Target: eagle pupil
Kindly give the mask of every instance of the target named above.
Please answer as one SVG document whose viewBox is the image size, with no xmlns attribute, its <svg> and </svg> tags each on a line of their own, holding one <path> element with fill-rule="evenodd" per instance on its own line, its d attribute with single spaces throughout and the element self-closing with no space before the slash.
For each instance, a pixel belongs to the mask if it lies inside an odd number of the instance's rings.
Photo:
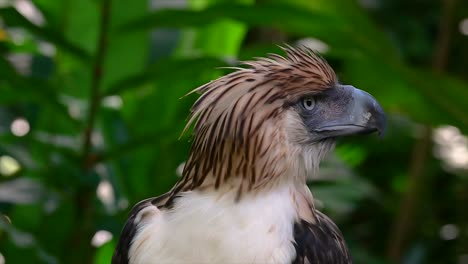
<svg viewBox="0 0 468 264">
<path fill-rule="evenodd" d="M 312 110 L 314 108 L 315 104 L 315 100 L 312 98 L 304 98 L 303 100 L 303 104 L 304 108 L 308 110 Z"/>
</svg>

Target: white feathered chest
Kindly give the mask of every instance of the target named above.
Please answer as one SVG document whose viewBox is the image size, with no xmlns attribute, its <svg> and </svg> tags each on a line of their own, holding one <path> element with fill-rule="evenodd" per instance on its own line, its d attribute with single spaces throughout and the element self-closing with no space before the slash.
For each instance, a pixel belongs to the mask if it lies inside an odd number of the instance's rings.
<svg viewBox="0 0 468 264">
<path fill-rule="evenodd" d="M 220 192 L 199 193 L 195 191 L 187 193 L 177 199 L 172 209 L 166 210 L 158 210 L 154 206 L 142 214 L 137 233 L 130 249 L 130 263 L 289 263 L 296 257 L 293 241 L 293 228 L 297 215 L 291 195 L 291 190 L 287 187 L 282 187 L 266 194 L 248 197 L 235 203 L 232 195 L 226 194 L 220 196 Z"/>
</svg>

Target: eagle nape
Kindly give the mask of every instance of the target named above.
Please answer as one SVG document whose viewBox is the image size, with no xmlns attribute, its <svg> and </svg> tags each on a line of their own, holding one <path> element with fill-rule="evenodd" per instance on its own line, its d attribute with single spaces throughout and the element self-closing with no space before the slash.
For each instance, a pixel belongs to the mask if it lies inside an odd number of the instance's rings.
<svg viewBox="0 0 468 264">
<path fill-rule="evenodd" d="M 161 196 L 144 200 L 133 208 L 123 229 L 112 260 L 112 264 L 185 263 L 318 263 L 349 264 L 352 260 L 343 237 L 337 226 L 326 215 L 315 209 L 314 199 L 305 181 L 308 177 L 318 172 L 320 162 L 326 154 L 332 150 L 337 137 L 375 132 L 384 133 L 386 121 L 384 111 L 375 98 L 369 94 L 352 86 L 340 84 L 332 68 L 320 55 L 305 47 L 294 48 L 289 46 L 284 49 L 286 56 L 273 54 L 268 57 L 245 62 L 245 67 L 208 83 L 194 90 L 202 94 L 193 106 L 187 127 L 193 126 L 193 142 L 181 177 L 171 190 Z"/>
</svg>

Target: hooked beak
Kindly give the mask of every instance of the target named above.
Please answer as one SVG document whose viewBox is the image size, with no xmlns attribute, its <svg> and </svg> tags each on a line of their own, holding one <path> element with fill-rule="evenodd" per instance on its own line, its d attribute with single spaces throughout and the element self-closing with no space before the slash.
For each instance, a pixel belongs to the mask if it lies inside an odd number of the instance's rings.
<svg viewBox="0 0 468 264">
<path fill-rule="evenodd" d="M 321 137 L 334 137 L 358 134 L 368 134 L 377 131 L 380 136 L 384 135 L 386 124 L 386 116 L 382 108 L 375 98 L 368 93 L 348 85 L 346 86 L 341 86 L 338 92 L 346 94 L 351 97 L 341 109 L 340 113 L 334 118 L 323 123 L 318 127 L 314 129 L 314 132 L 321 135 Z"/>
</svg>

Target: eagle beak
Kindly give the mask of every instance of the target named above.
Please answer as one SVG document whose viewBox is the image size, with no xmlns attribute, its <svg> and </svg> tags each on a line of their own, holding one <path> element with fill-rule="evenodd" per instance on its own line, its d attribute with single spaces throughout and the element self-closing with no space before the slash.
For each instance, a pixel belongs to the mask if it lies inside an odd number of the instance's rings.
<svg viewBox="0 0 468 264">
<path fill-rule="evenodd" d="M 341 111 L 335 120 L 330 120 L 326 122 L 320 127 L 315 129 L 315 132 L 327 137 L 333 137 L 357 134 L 368 134 L 377 131 L 380 136 L 384 135 L 386 124 L 386 116 L 382 108 L 375 98 L 368 93 L 349 85 L 339 87 L 347 92 L 345 93 L 350 95 L 351 99 L 346 101 L 346 104 L 339 107 Z"/>
</svg>

